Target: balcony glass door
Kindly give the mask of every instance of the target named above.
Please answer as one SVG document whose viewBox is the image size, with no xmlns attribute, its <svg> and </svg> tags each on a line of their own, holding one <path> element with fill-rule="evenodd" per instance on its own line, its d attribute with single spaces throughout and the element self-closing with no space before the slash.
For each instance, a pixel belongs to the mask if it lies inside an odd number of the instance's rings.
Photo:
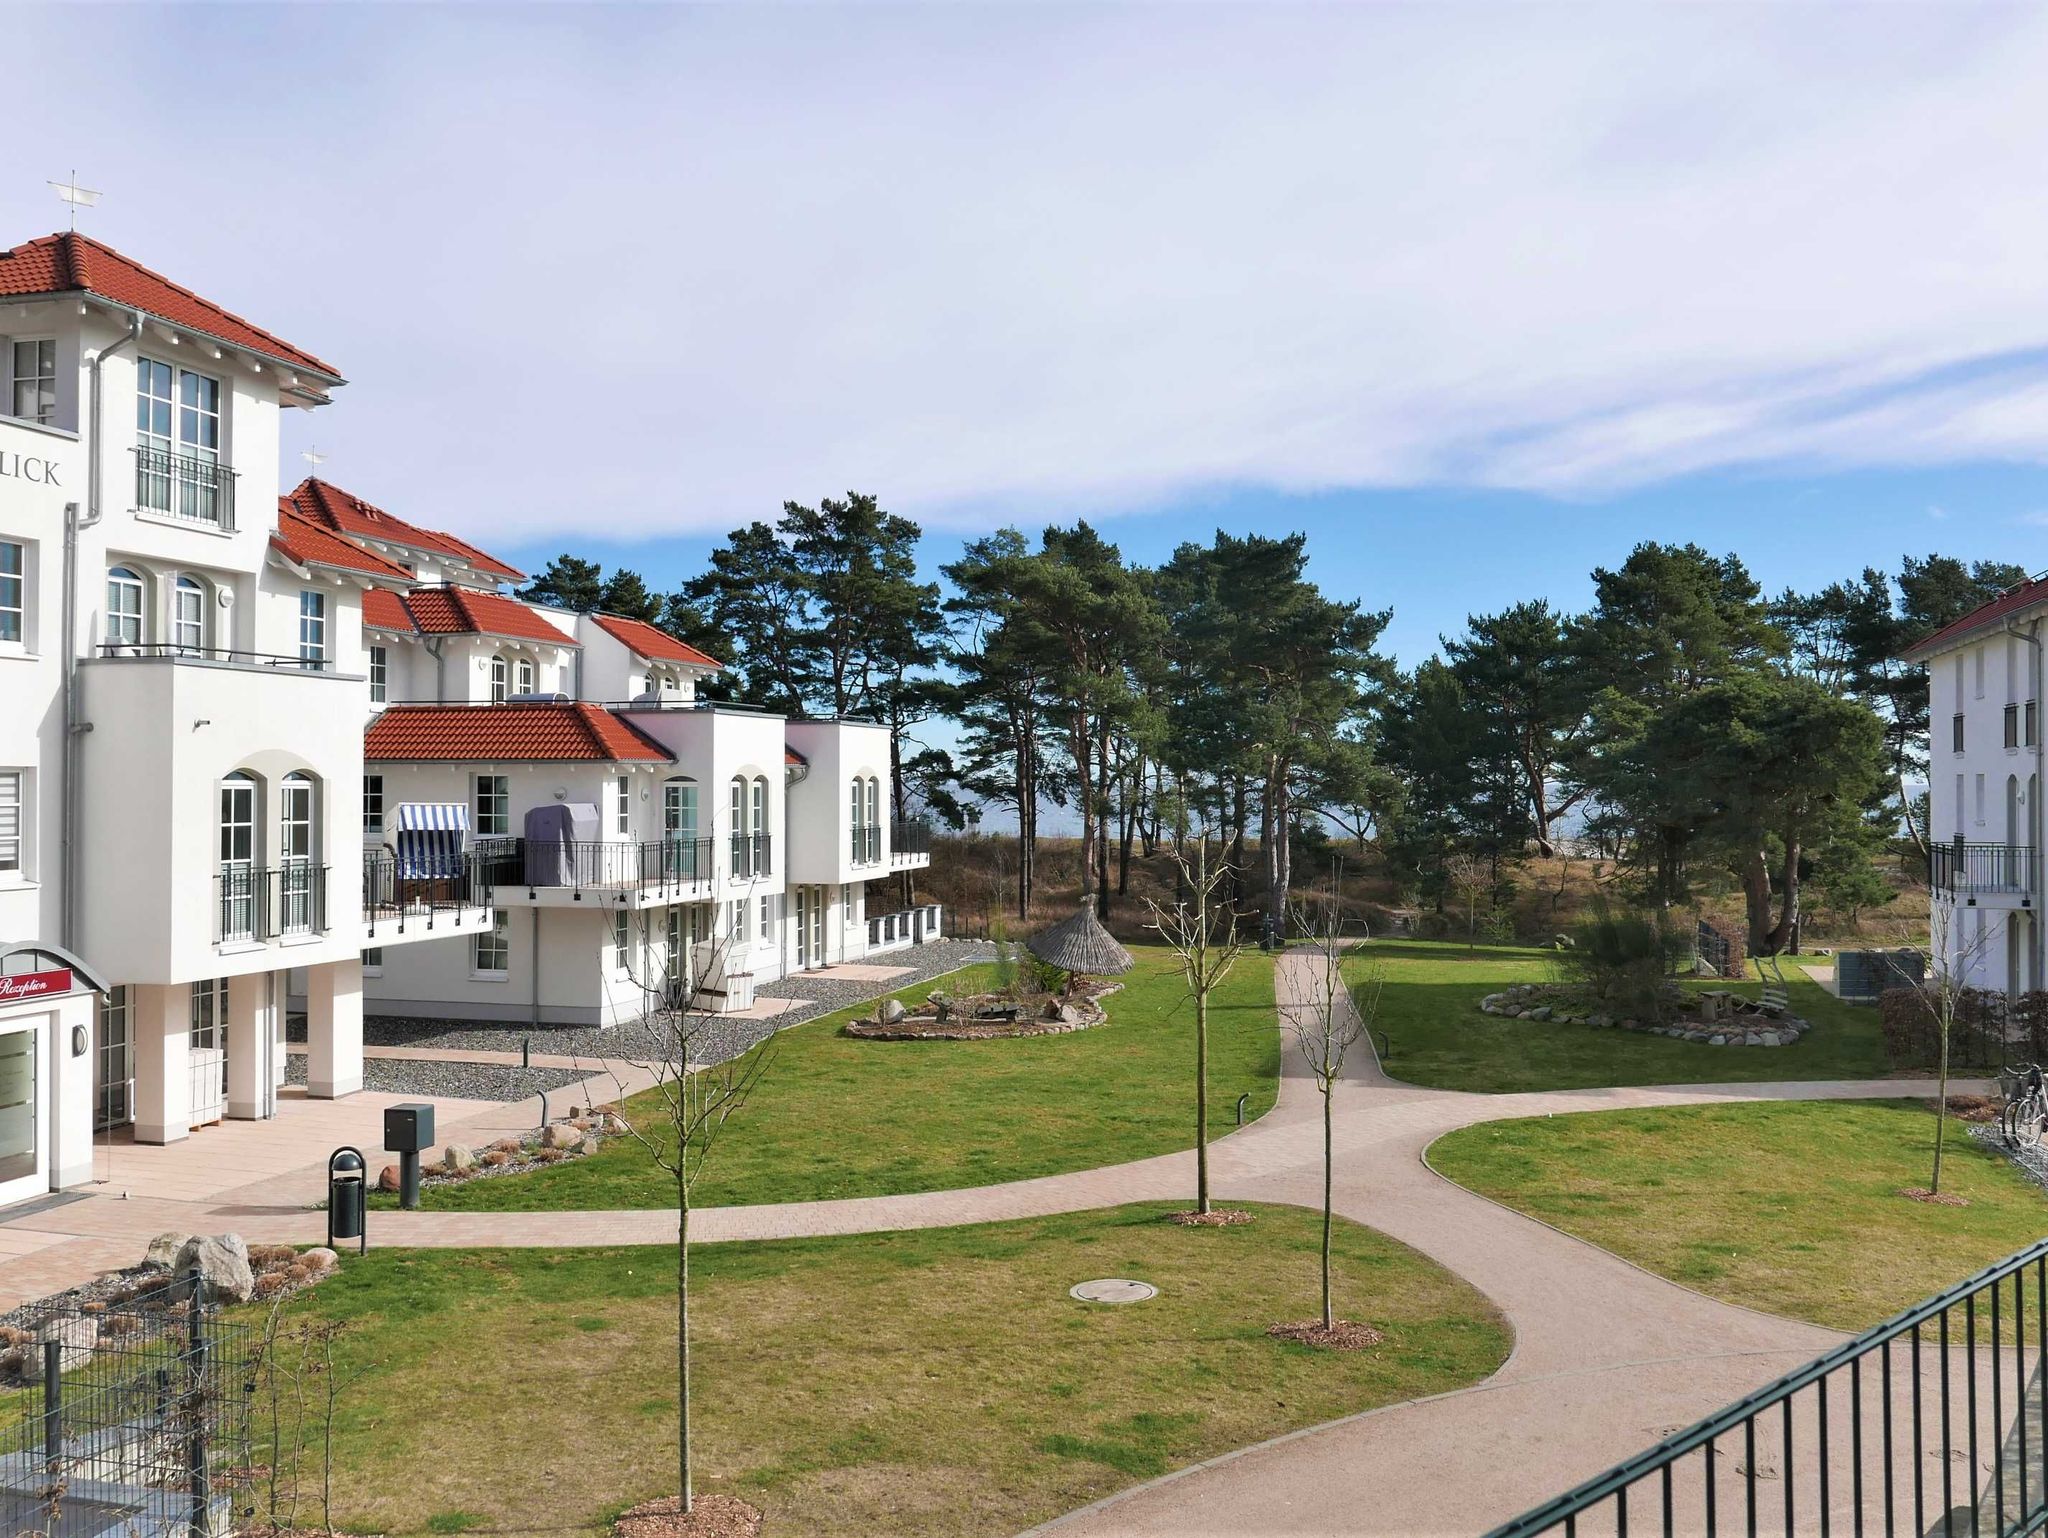
<svg viewBox="0 0 2048 1538">
<path fill-rule="evenodd" d="M 281 934 L 308 934 L 314 929 L 314 784 L 303 775 L 293 774 L 283 782 L 279 874 Z"/>
<path fill-rule="evenodd" d="M 124 984 L 113 987 L 100 1004 L 96 1062 L 95 1131 L 125 1124 L 133 1121 L 133 1056 L 129 989 Z"/>
<path fill-rule="evenodd" d="M 663 790 L 663 828 L 666 851 L 667 874 L 676 879 L 694 881 L 709 873 L 698 870 L 698 787 L 693 780 L 678 778 L 666 781 Z"/>
<path fill-rule="evenodd" d="M 247 776 L 236 774 L 221 783 L 219 794 L 219 899 L 220 937 L 223 941 L 252 939 L 255 934 L 256 899 L 255 844 L 256 786 Z"/>
<path fill-rule="evenodd" d="M 41 1039 L 39 1030 L 32 1028 L 0 1033 L 0 1194 L 10 1201 L 31 1194 L 43 1184 L 42 1131 L 38 1110 L 38 1047 Z"/>
</svg>

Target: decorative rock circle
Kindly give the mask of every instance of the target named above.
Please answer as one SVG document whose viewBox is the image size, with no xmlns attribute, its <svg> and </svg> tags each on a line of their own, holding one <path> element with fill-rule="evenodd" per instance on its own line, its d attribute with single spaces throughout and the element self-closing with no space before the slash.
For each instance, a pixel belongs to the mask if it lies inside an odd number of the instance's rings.
<svg viewBox="0 0 2048 1538">
<path fill-rule="evenodd" d="M 1129 1304 L 1149 1300 L 1157 1295 L 1158 1289 L 1149 1283 L 1130 1279 L 1097 1279 L 1078 1284 L 1070 1289 L 1070 1295 L 1078 1300 L 1106 1304 Z"/>
</svg>

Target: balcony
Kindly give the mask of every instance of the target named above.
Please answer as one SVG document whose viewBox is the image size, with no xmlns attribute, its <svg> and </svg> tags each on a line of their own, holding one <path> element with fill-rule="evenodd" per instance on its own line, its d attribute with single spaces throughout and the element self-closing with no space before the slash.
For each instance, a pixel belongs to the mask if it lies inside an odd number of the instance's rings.
<svg viewBox="0 0 2048 1538">
<path fill-rule="evenodd" d="M 2034 847 L 2012 844 L 1968 843 L 1958 841 L 1930 849 L 1930 889 L 1952 895 L 1986 895 L 2031 896 L 2036 888 Z"/>
<path fill-rule="evenodd" d="M 147 446 L 134 448 L 136 471 L 136 509 L 233 533 L 235 527 L 235 472 L 218 462 Z"/>
<path fill-rule="evenodd" d="M 606 902 L 640 901 L 658 903 L 709 896 L 713 879 L 712 838 L 671 837 L 656 841 L 535 841 L 513 837 L 479 839 L 466 859 L 475 866 L 461 878 L 491 894 L 480 899 L 485 905 L 510 899 L 583 901 L 590 896 Z"/>
<path fill-rule="evenodd" d="M 736 880 L 747 880 L 769 877 L 772 873 L 772 837 L 766 834 L 730 835 L 730 878 Z"/>
<path fill-rule="evenodd" d="M 931 827 L 928 821 L 920 819 L 899 819 L 892 823 L 890 845 L 890 864 L 897 869 L 929 864 L 931 841 Z"/>
<path fill-rule="evenodd" d="M 215 874 L 216 914 L 215 941 L 220 946 L 255 945 L 278 939 L 318 936 L 327 933 L 326 899 L 328 867 L 303 861 L 293 861 L 272 870 L 236 865 L 221 867 Z"/>
<path fill-rule="evenodd" d="M 850 862 L 855 865 L 868 865 L 879 864 L 882 858 L 881 830 L 879 826 L 855 826 L 850 831 Z"/>
<path fill-rule="evenodd" d="M 460 928 L 470 918 L 493 907 L 495 885 L 504 863 L 499 851 L 470 852 L 437 869 L 417 867 L 403 868 L 394 851 L 380 850 L 365 853 L 363 873 L 363 920 L 369 941 L 390 944 L 390 937 L 454 926 Z"/>
<path fill-rule="evenodd" d="M 332 657 L 307 657 L 169 642 L 115 642 L 101 642 L 96 654 L 103 659 L 163 659 L 277 671 L 302 672 L 336 672 L 337 664 Z"/>
</svg>

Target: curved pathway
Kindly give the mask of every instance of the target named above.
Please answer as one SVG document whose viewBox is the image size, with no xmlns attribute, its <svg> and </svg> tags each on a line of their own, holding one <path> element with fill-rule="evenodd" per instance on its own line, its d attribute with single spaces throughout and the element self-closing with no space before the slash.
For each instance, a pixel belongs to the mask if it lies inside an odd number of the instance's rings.
<svg viewBox="0 0 2048 1538">
<path fill-rule="evenodd" d="M 1754 1083 L 1486 1095 L 1418 1088 L 1386 1077 L 1364 1041 L 1336 1095 L 1336 1211 L 1408 1244 L 1474 1285 L 1500 1310 L 1513 1330 L 1513 1354 L 1492 1378 L 1468 1390 L 1378 1410 L 1262 1444 L 1131 1490 L 1037 1530 L 1069 1538 L 1117 1535 L 1474 1534 L 1602 1469 L 1805 1360 L 1842 1338 L 1833 1332 L 1711 1300 L 1443 1180 L 1422 1161 L 1425 1148 L 1443 1133 L 1478 1122 L 1524 1116 L 1723 1101 L 1872 1098 L 1931 1094 L 1927 1080 Z M 692 1237 L 715 1241 L 856 1233 L 1003 1220 L 1188 1195 L 1193 1185 L 1193 1155 L 1181 1154 L 985 1188 L 835 1201 L 698 1209 Z M 304 1208 L 307 1171 L 198 1203 L 91 1200 L 29 1222 L 122 1251 L 103 1266 L 133 1260 L 137 1232 L 233 1227 L 255 1241 L 317 1243 L 325 1218 Z M 1275 1109 L 1252 1126 L 1211 1146 L 1212 1176 L 1219 1199 L 1318 1205 L 1321 1176 L 1320 1098 L 1290 1048 Z M 379 1246 L 570 1246 L 674 1241 L 673 1211 L 376 1214 Z M 1283 1019 L 1319 998 L 1322 957 L 1297 951 L 1280 958 L 1276 980 Z"/>
</svg>

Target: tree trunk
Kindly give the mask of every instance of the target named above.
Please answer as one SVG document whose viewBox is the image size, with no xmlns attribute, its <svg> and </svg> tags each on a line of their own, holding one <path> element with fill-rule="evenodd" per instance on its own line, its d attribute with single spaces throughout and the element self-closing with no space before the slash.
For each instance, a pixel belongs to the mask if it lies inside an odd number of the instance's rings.
<svg viewBox="0 0 2048 1538">
<path fill-rule="evenodd" d="M 1210 1188 L 1207 1137 L 1208 1086 L 1207 1063 L 1207 992 L 1198 970 L 1195 999 L 1197 1092 L 1196 1098 L 1197 1212 L 1205 1214 L 1210 1211 Z M 1209 918 L 1205 900 L 1199 917 L 1205 926 Z"/>
<path fill-rule="evenodd" d="M 1908 792 L 1903 769 L 1895 776 L 1902 818 L 1908 830 L 1909 836 L 1921 855 L 1923 864 L 1930 858 L 1927 837 L 1918 825 L 1913 814 L 1912 798 Z"/>
<path fill-rule="evenodd" d="M 679 1479 L 681 1512 L 687 1516 L 693 1509 L 691 1427 L 691 1350 L 690 1345 L 688 1244 L 689 1194 L 687 1177 L 677 1178 L 679 1225 L 677 1256 L 678 1323 L 677 1378 L 679 1405 Z M 679 1149 L 679 1165 L 687 1159 L 687 1149 Z"/>
<path fill-rule="evenodd" d="M 1322 1079 L 1323 1099 L 1323 1202 L 1320 1261 L 1322 1322 L 1326 1330 L 1334 1327 L 1331 1275 L 1332 1214 L 1333 1206 L 1333 1113 L 1334 1083 L 1327 1071 Z M 1330 1024 L 1334 1030 L 1334 1019 Z"/>
<path fill-rule="evenodd" d="M 1245 776 L 1240 774 L 1232 776 L 1231 842 L 1228 860 L 1230 868 L 1229 888 L 1232 902 L 1233 917 L 1243 909 L 1244 840 L 1247 812 L 1247 786 Z"/>
<path fill-rule="evenodd" d="M 1770 931 L 1770 877 L 1764 850 L 1760 846 L 1747 857 L 1740 872 L 1745 899 L 1746 923 L 1750 951 L 1754 954 L 1765 954 Z"/>
<path fill-rule="evenodd" d="M 1291 885 L 1291 801 L 1287 780 L 1288 765 L 1282 762 L 1276 765 L 1274 776 L 1265 799 L 1271 809 L 1269 817 L 1272 851 L 1267 862 L 1269 872 L 1268 919 L 1276 945 L 1284 942 L 1286 927 L 1286 908 Z"/>
<path fill-rule="evenodd" d="M 1098 717 L 1096 750 L 1097 758 L 1097 816 L 1096 881 L 1098 917 L 1107 921 L 1111 911 L 1108 850 L 1112 795 L 1112 774 L 1109 721 L 1106 712 Z"/>
</svg>

